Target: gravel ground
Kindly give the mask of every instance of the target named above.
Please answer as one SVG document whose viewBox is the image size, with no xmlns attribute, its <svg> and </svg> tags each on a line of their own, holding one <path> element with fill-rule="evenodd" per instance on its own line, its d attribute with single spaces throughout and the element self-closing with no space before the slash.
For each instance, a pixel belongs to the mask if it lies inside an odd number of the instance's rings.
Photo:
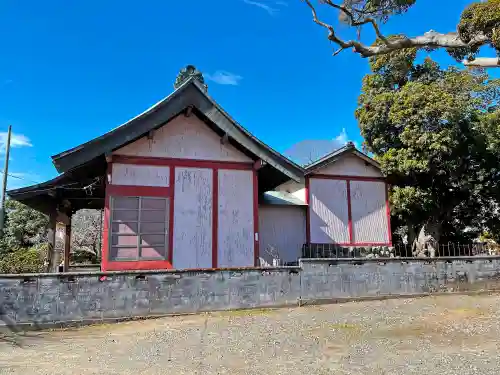
<svg viewBox="0 0 500 375">
<path fill-rule="evenodd" d="M 166 374 L 309 374 L 426 374 L 454 375 L 481 374 L 500 374 L 500 295 L 484 296 L 449 296 L 326 305 L 286 309 L 227 312 L 168 318 L 47 332 L 30 333 L 22 339 L 23 347 L 15 347 L 6 342 L 0 342 L 0 374 Z"/>
</svg>

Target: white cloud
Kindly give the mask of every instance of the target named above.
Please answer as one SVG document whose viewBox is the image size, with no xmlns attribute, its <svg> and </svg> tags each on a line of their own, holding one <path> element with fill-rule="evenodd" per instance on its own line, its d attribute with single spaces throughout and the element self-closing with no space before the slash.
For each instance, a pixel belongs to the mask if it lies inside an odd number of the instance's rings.
<svg viewBox="0 0 500 375">
<path fill-rule="evenodd" d="M 347 144 L 348 140 L 347 132 L 346 131 L 344 127 L 341 132 L 334 138 L 334 141 L 339 143 L 339 144 L 343 145 Z"/>
<path fill-rule="evenodd" d="M 13 133 L 11 135 L 11 143 L 10 141 L 11 148 L 29 147 L 33 146 L 30 140 L 26 135 Z M 7 132 L 0 132 L 0 153 L 5 153 L 6 146 L 7 140 Z"/>
<path fill-rule="evenodd" d="M 235 86 L 239 84 L 243 77 L 226 71 L 219 70 L 212 74 L 205 74 L 205 77 L 209 80 L 222 85 L 231 85 Z"/>
<path fill-rule="evenodd" d="M 274 1 L 267 1 L 263 0 L 259 1 L 249 0 L 241 0 L 246 4 L 254 6 L 264 10 L 270 15 L 272 16 L 278 13 L 279 11 L 278 5 L 279 6 L 288 6 L 288 4 L 284 1 L 280 0 Z M 271 4 L 273 5 L 269 5 L 269 3 Z"/>
<path fill-rule="evenodd" d="M 33 146 L 29 138 L 22 134 L 11 133 L 11 147 L 31 147 Z M 0 144 L 4 149 L 7 142 L 7 137 L 8 133 L 6 132 L 0 132 Z"/>
</svg>

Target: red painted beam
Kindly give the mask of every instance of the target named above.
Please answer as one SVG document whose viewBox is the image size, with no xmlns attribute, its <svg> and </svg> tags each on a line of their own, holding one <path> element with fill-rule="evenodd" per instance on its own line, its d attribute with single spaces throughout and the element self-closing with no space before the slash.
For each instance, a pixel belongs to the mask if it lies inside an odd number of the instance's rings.
<svg viewBox="0 0 500 375">
<path fill-rule="evenodd" d="M 187 159 L 164 158 L 156 157 L 141 157 L 117 155 L 113 155 L 113 163 L 143 165 L 163 166 L 184 167 L 218 169 L 250 170 L 254 169 L 254 163 L 250 162 L 239 162 L 219 161 L 209 160 Z"/>
</svg>

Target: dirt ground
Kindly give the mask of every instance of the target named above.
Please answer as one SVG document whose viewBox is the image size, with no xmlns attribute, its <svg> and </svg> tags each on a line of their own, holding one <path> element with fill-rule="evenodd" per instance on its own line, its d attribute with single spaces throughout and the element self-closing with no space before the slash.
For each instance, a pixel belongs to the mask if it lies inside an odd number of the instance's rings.
<svg viewBox="0 0 500 375">
<path fill-rule="evenodd" d="M 23 347 L 16 347 L 4 341 L 0 342 L 0 374 L 145 374 L 309 374 L 437 374 L 441 375 L 500 374 L 500 295 L 485 296 L 449 296 L 325 305 L 286 309 L 228 312 L 169 318 L 46 332 L 31 333 L 20 339 Z"/>
</svg>

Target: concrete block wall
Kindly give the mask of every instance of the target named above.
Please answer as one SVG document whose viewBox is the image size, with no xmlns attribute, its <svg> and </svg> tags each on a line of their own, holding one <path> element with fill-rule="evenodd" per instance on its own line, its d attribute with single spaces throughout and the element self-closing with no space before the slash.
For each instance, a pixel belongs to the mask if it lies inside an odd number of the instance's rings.
<svg viewBox="0 0 500 375">
<path fill-rule="evenodd" d="M 409 295 L 442 292 L 468 291 L 480 289 L 494 289 L 500 286 L 500 258 L 432 260 L 413 260 L 402 261 L 393 259 L 386 261 L 382 260 L 358 262 L 317 259 L 304 259 L 300 261 L 301 271 L 301 296 L 302 300 L 315 299 L 329 299 L 356 298 L 395 295 Z"/>
<path fill-rule="evenodd" d="M 406 295 L 419 295 L 424 293 L 466 291 L 476 289 L 496 289 L 500 284 L 500 258 L 485 258 L 434 260 L 402 260 L 393 258 L 389 260 L 364 260 L 304 259 L 300 261 L 300 267 L 290 267 L 263 269 L 204 270 L 190 271 L 168 271 L 50 274 L 12 275 L 0 275 L 0 292 L 2 300 L 3 322 L 43 327 L 81 322 L 85 323 L 130 318 L 246 308 L 261 308 L 291 305 L 295 306 L 306 301 Z"/>
<path fill-rule="evenodd" d="M 102 273 L 49 274 L 39 275 L 0 275 L 0 292 L 2 296 L 2 309 L 15 323 L 44 325 L 59 322 L 92 321 L 125 318 L 243 308 L 266 307 L 292 304 L 296 305 L 300 294 L 300 276 L 297 269 L 271 269 L 267 270 L 248 269 L 244 270 L 215 270 L 186 272 Z"/>
</svg>

